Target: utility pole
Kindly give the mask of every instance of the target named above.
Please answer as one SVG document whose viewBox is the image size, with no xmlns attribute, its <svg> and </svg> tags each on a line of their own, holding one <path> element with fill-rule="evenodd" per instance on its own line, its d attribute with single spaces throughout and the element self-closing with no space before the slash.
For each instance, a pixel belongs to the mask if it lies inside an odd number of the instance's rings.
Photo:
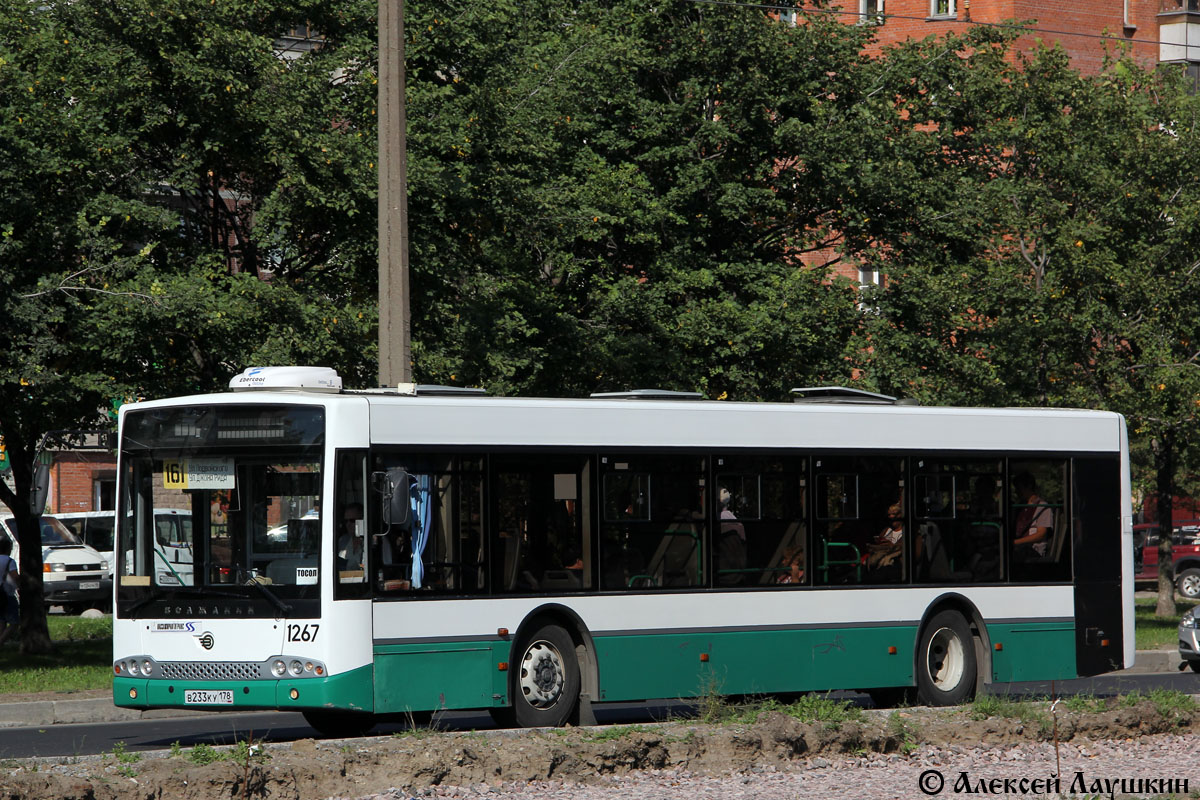
<svg viewBox="0 0 1200 800">
<path fill-rule="evenodd" d="M 406 135 L 403 0 L 378 0 L 378 27 L 379 69 L 377 91 L 378 157 L 378 220 L 379 382 L 382 387 L 412 382 L 410 334 L 406 160 Z"/>
</svg>

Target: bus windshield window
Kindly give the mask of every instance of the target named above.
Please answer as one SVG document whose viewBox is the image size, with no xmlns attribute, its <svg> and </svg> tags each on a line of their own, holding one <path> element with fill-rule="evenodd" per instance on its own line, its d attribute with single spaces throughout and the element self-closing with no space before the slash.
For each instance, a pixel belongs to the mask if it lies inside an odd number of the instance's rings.
<svg viewBox="0 0 1200 800">
<path fill-rule="evenodd" d="M 205 435 L 205 445 L 180 449 L 175 441 L 180 430 L 188 428 L 181 419 L 159 421 L 153 432 L 160 439 L 124 440 L 123 512 L 119 521 L 118 594 L 134 602 L 145 593 L 169 593 L 173 587 L 228 587 L 220 596 L 253 598 L 269 602 L 278 609 L 290 599 L 317 599 L 319 583 L 322 466 L 318 436 L 306 447 L 287 442 L 285 432 L 294 428 L 309 430 L 311 425 L 289 422 L 288 414 L 262 414 L 260 430 L 245 424 L 234 425 L 219 412 L 191 414 L 217 433 Z M 225 429 L 233 430 L 236 446 L 210 447 L 208 441 L 221 441 Z M 136 431 L 152 428 L 148 422 L 134 420 L 127 428 Z M 249 419 L 234 409 L 230 416 L 239 421 Z M 296 409 L 302 417 L 311 409 Z"/>
</svg>

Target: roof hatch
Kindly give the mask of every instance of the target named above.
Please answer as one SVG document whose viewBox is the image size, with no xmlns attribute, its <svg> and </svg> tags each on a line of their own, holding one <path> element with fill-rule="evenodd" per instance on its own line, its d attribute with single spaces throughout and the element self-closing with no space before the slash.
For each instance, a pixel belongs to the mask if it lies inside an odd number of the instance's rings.
<svg viewBox="0 0 1200 800">
<path fill-rule="evenodd" d="M 897 399 L 892 396 L 855 389 L 837 386 L 815 387 L 794 388 L 790 390 L 795 403 L 863 404 L 872 405 L 889 405 L 896 404 Z"/>
<path fill-rule="evenodd" d="M 704 396 L 698 392 L 677 391 L 651 388 L 652 389 L 639 389 L 617 392 L 604 392 L 592 393 L 589 397 L 597 399 L 663 400 L 701 400 Z"/>
</svg>

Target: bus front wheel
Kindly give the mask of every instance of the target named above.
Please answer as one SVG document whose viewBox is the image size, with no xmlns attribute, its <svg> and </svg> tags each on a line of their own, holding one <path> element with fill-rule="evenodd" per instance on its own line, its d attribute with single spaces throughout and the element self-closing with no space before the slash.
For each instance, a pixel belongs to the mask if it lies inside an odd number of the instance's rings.
<svg viewBox="0 0 1200 800">
<path fill-rule="evenodd" d="M 303 715 L 306 722 L 324 736 L 331 738 L 349 738 L 361 736 L 369 732 L 377 723 L 372 713 L 319 710 L 304 710 Z"/>
<path fill-rule="evenodd" d="M 544 625 L 525 639 L 517 651 L 520 655 L 513 675 L 512 710 L 516 724 L 521 727 L 557 727 L 566 724 L 577 711 L 580 686 L 580 674 L 573 641 L 566 631 L 555 625 Z"/>
<path fill-rule="evenodd" d="M 919 698 L 923 703 L 934 706 L 945 706 L 959 704 L 969 699 L 974 691 L 977 672 L 977 665 L 973 639 L 967 623 L 958 612 L 947 610 L 936 614 L 928 621 L 922 631 L 917 657 L 917 678 Z"/>
</svg>

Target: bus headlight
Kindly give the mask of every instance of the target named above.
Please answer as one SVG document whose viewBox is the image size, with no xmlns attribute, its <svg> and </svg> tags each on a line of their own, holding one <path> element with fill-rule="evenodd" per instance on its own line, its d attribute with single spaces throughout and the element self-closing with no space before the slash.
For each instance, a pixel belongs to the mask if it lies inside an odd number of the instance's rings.
<svg viewBox="0 0 1200 800">
<path fill-rule="evenodd" d="M 301 662 L 297 660 L 293 660 L 290 665 L 290 672 L 294 675 L 300 675 L 303 671 L 303 666 Z"/>
<path fill-rule="evenodd" d="M 134 675 L 139 674 L 139 667 L 136 661 L 130 660 L 128 667 L 129 674 Z"/>
<path fill-rule="evenodd" d="M 152 673 L 153 669 L 153 665 L 150 660 L 146 660 L 142 662 L 142 669 L 144 675 L 148 676 Z"/>
<path fill-rule="evenodd" d="M 272 663 L 272 673 L 277 677 L 282 677 L 286 671 L 286 666 L 283 660 L 277 659 Z"/>
</svg>

